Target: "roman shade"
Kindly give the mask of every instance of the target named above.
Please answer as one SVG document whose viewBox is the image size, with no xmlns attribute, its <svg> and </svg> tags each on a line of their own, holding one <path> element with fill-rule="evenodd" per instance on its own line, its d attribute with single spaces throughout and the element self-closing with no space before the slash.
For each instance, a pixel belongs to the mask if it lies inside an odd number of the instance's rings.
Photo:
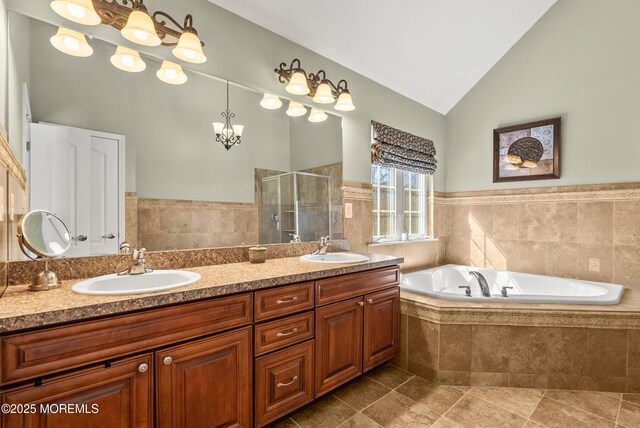
<svg viewBox="0 0 640 428">
<path fill-rule="evenodd" d="M 425 174 L 433 175 L 437 168 L 437 162 L 435 158 L 436 152 L 432 141 L 386 125 L 372 120 L 373 136 L 373 141 L 371 151 L 371 155 L 372 163 L 386 166 L 403 170 Z"/>
</svg>

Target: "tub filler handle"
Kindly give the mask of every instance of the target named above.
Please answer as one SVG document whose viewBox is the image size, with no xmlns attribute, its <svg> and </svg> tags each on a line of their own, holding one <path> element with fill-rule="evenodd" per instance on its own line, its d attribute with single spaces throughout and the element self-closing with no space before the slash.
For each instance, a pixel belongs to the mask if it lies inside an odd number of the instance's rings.
<svg viewBox="0 0 640 428">
<path fill-rule="evenodd" d="M 501 288 L 501 295 L 504 297 L 508 297 L 508 293 L 507 290 L 509 289 L 513 289 L 513 287 L 511 286 L 504 286 L 502 287 Z"/>
<path fill-rule="evenodd" d="M 465 295 L 469 297 L 471 297 L 471 287 L 467 285 L 468 286 L 460 286 L 457 288 L 464 289 L 465 289 Z"/>
</svg>

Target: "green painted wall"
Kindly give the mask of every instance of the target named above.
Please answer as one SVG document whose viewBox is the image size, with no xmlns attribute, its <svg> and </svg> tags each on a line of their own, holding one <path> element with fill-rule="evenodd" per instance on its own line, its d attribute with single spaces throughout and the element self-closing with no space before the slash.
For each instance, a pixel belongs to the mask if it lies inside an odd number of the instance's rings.
<svg viewBox="0 0 640 428">
<path fill-rule="evenodd" d="M 446 116 L 446 191 L 458 191 L 640 181 L 640 136 L 637 125 L 640 115 L 640 1 L 634 0 L 559 0 L 540 20 Z M 561 179 L 540 181 L 493 184 L 493 150 L 492 129 L 556 116 L 562 116 Z"/>
<path fill-rule="evenodd" d="M 343 143 L 344 179 L 365 182 L 370 182 L 370 120 L 377 120 L 435 141 L 441 167 L 434 180 L 436 190 L 445 190 L 444 159 L 445 120 L 444 116 L 315 53 L 204 0 L 155 0 L 147 6 L 153 10 L 163 10 L 178 18 L 190 12 L 194 17 L 194 24 L 205 44 L 209 61 L 197 68 L 208 73 L 281 95 L 286 94 L 283 85 L 279 84 L 273 70 L 280 62 L 300 58 L 304 67 L 309 71 L 325 70 L 330 78 L 348 80 L 357 110 L 343 115 Z M 65 21 L 49 9 L 47 1 L 6 0 L 8 8 L 45 21 L 60 24 Z M 123 39 L 114 29 L 104 26 L 89 29 L 65 22 L 70 28 L 93 32 L 98 37 L 120 44 Z M 170 49 L 151 48 L 147 52 L 171 59 Z"/>
</svg>

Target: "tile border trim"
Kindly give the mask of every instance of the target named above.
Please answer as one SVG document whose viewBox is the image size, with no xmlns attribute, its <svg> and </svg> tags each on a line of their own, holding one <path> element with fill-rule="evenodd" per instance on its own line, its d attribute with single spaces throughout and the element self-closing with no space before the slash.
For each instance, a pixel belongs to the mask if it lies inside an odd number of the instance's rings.
<svg viewBox="0 0 640 428">
<path fill-rule="evenodd" d="M 401 313 L 416 318 L 439 324 L 462 324 L 505 325 L 547 327 L 570 327 L 624 329 L 640 329 L 640 314 L 631 312 L 620 312 L 614 313 L 596 312 L 556 311 L 494 310 L 485 308 L 461 309 L 449 310 L 437 308 L 401 297 Z"/>
</svg>

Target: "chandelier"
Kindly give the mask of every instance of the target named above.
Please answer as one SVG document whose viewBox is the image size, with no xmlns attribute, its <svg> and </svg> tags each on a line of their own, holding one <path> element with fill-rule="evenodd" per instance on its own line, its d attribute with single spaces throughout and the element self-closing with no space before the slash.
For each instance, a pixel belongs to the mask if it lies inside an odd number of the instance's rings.
<svg viewBox="0 0 640 428">
<path fill-rule="evenodd" d="M 216 141 L 220 143 L 228 150 L 236 144 L 240 144 L 244 126 L 236 124 L 231 126 L 231 120 L 235 117 L 234 113 L 230 112 L 229 105 L 229 82 L 227 79 L 226 84 L 226 110 L 221 113 L 221 115 L 224 119 L 224 123 L 214 121 L 213 126 L 216 137 Z"/>
<path fill-rule="evenodd" d="M 205 63 L 207 59 L 202 49 L 204 45 L 193 25 L 193 17 L 187 13 L 183 25 L 166 13 L 159 10 L 150 15 L 142 0 L 53 0 L 50 4 L 52 9 L 61 16 L 75 23 L 86 25 L 104 24 L 116 28 L 126 40 L 144 46 L 164 46 L 173 47 L 172 52 L 175 57 L 183 61 L 195 64 Z M 93 50 L 87 41 L 84 34 L 60 26 L 58 32 L 50 39 L 53 46 L 62 52 L 76 57 L 87 57 L 93 54 Z M 121 70 L 129 72 L 140 72 L 147 68 L 138 51 L 118 45 L 111 59 L 112 64 Z M 187 79 L 180 65 L 169 61 L 165 61 L 157 74 L 162 81 L 172 84 L 183 84 Z"/>
<path fill-rule="evenodd" d="M 331 104 L 335 102 L 334 109 L 341 111 L 351 111 L 355 110 L 350 92 L 347 86 L 347 81 L 343 79 L 336 84 L 327 78 L 324 70 L 308 74 L 302 69 L 300 60 L 296 58 L 291 62 L 289 66 L 284 62 L 280 64 L 278 68 L 274 70 L 278 77 L 280 83 L 287 84 L 285 90 L 290 93 L 296 95 L 308 95 L 315 102 L 321 104 Z"/>
</svg>

